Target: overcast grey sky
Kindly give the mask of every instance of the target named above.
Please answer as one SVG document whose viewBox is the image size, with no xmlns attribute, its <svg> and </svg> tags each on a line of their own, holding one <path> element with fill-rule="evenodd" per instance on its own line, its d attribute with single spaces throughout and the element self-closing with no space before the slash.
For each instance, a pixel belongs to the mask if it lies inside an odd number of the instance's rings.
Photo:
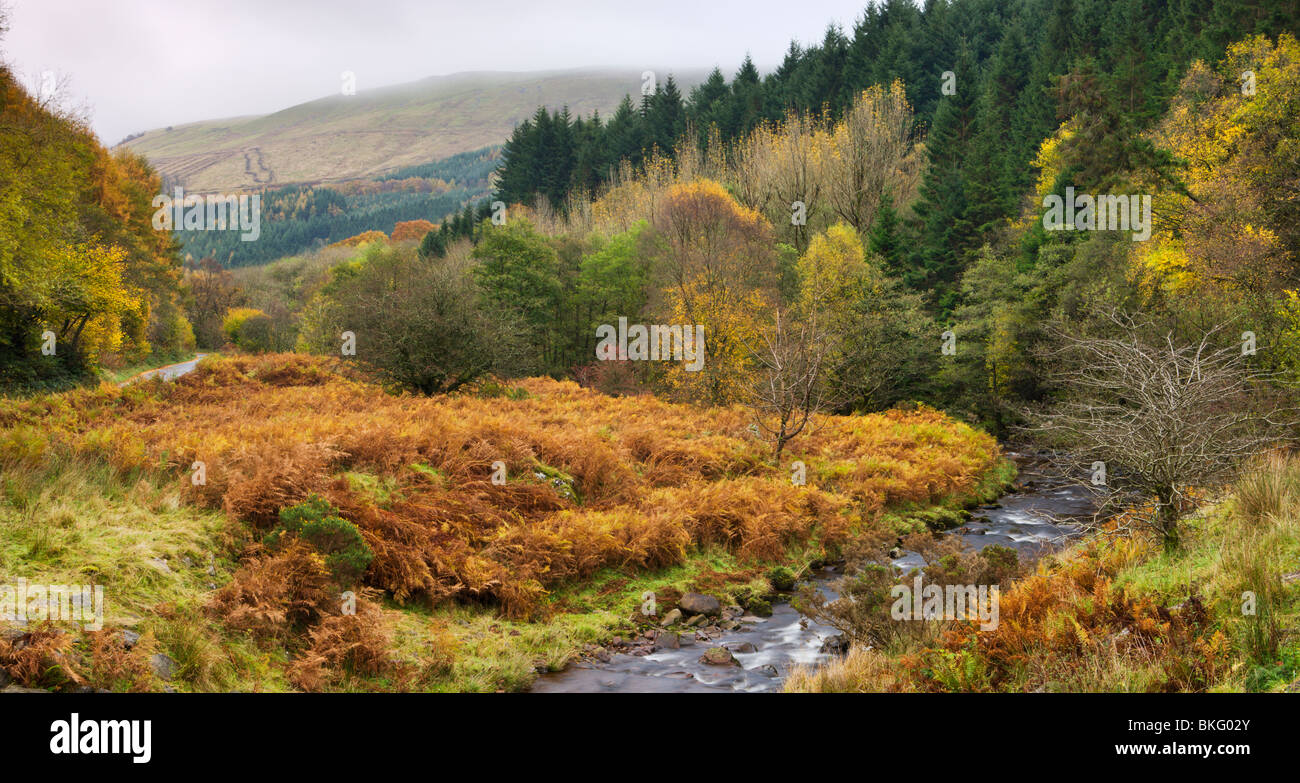
<svg viewBox="0 0 1300 783">
<path fill-rule="evenodd" d="M 642 2 L 613 0 L 229 0 L 206 2 L 150 0 L 0 0 L 10 11 L 10 31 L 0 46 L 5 60 L 31 85 L 48 69 L 68 79 L 70 103 L 88 106 L 94 129 L 108 145 L 133 132 L 204 119 L 264 113 L 337 92 L 342 70 L 355 72 L 358 91 L 435 75 L 476 70 L 540 70 L 597 66 L 629 67 L 636 75 L 646 68 L 720 66 L 730 76 L 748 51 L 762 69 L 778 65 L 791 39 L 806 43 L 820 40 L 828 23 L 836 22 L 849 31 L 868 0 L 657 0 Z"/>
</svg>

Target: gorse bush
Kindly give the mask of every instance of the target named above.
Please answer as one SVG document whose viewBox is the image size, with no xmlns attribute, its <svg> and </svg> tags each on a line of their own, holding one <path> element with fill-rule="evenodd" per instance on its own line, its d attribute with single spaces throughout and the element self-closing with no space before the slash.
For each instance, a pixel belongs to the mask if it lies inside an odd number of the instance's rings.
<svg viewBox="0 0 1300 783">
<path fill-rule="evenodd" d="M 374 554 L 366 544 L 358 528 L 338 515 L 338 511 L 327 500 L 313 493 L 306 501 L 280 511 L 281 524 L 268 533 L 263 542 L 274 550 L 288 537 L 296 537 L 309 545 L 325 558 L 325 563 L 335 581 L 340 585 L 347 586 L 358 582 L 374 558 Z"/>
</svg>

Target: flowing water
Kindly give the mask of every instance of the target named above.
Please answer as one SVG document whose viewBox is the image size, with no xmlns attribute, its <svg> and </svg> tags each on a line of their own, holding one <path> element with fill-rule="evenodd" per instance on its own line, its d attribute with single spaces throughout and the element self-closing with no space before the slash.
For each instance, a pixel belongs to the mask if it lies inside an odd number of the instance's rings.
<svg viewBox="0 0 1300 783">
<path fill-rule="evenodd" d="M 835 628 L 806 620 L 787 603 L 774 604 L 771 618 L 744 617 L 739 628 L 705 639 L 695 639 L 689 630 L 682 634 L 680 649 L 660 649 L 645 655 L 613 653 L 607 661 L 581 661 L 561 671 L 540 676 L 531 692 L 755 692 L 780 690 L 783 679 L 795 665 L 820 663 L 832 656 L 823 645 L 834 646 Z M 1095 501 L 1084 488 L 1044 469 L 1044 462 L 1029 454 L 1008 453 L 1020 468 L 1016 490 L 994 504 L 974 510 L 968 522 L 949 533 L 960 536 L 973 550 L 996 544 L 1015 548 L 1026 561 L 1058 548 L 1081 531 L 1073 521 L 1092 517 Z M 716 666 L 699 661 L 706 649 L 716 646 L 729 648 L 740 666 Z M 830 599 L 836 598 L 830 583 L 841 574 L 832 566 L 810 575 L 811 581 Z M 893 563 L 904 570 L 925 565 L 918 553 L 906 552 Z"/>
</svg>

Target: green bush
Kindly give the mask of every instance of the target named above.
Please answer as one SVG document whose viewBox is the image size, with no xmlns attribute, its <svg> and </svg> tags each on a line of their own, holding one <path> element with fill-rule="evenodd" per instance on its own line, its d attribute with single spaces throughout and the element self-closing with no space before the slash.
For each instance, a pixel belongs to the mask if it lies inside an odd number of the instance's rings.
<svg viewBox="0 0 1300 783">
<path fill-rule="evenodd" d="M 261 353 L 271 351 L 274 347 L 274 324 L 271 318 L 260 310 L 249 308 L 236 308 L 229 311 L 223 321 L 222 328 L 226 338 L 229 342 L 242 350 L 252 353 Z"/>
<path fill-rule="evenodd" d="M 324 557 L 326 565 L 336 582 L 345 587 L 358 582 L 374 558 L 373 552 L 366 544 L 358 528 L 338 515 L 338 511 L 327 500 L 313 493 L 305 502 L 281 510 L 279 514 L 281 523 L 266 535 L 264 543 L 275 549 L 286 536 L 295 536 L 309 545 Z"/>
<path fill-rule="evenodd" d="M 793 590 L 796 582 L 796 576 L 793 570 L 785 566 L 778 566 L 769 571 L 767 575 L 773 589 L 783 592 Z"/>
</svg>

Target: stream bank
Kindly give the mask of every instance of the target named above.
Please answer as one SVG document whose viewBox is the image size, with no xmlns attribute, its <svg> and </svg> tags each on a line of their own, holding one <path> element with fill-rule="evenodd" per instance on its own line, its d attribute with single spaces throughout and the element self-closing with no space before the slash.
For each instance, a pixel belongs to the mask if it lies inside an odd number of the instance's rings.
<svg viewBox="0 0 1300 783">
<path fill-rule="evenodd" d="M 661 638 L 615 639 L 607 649 L 593 649 L 589 657 L 560 671 L 541 675 L 530 692 L 777 692 L 794 666 L 816 664 L 831 658 L 839 646 L 837 629 L 806 619 L 787 602 L 773 604 L 771 617 L 744 616 L 737 607 L 723 608 L 718 618 L 675 637 L 665 633 Z M 947 534 L 959 536 L 974 551 L 994 544 L 1014 548 L 1024 562 L 1061 548 L 1082 533 L 1081 521 L 1093 517 L 1095 498 L 1075 482 L 1054 472 L 1043 452 L 1007 452 L 1019 470 L 1014 488 L 995 502 L 972 510 L 969 520 Z M 843 574 L 832 564 L 809 574 L 807 578 L 831 601 L 836 597 L 830 584 Z M 903 551 L 893 563 L 903 571 L 926 565 L 919 553 Z M 722 648 L 728 652 L 708 652 Z"/>
</svg>

